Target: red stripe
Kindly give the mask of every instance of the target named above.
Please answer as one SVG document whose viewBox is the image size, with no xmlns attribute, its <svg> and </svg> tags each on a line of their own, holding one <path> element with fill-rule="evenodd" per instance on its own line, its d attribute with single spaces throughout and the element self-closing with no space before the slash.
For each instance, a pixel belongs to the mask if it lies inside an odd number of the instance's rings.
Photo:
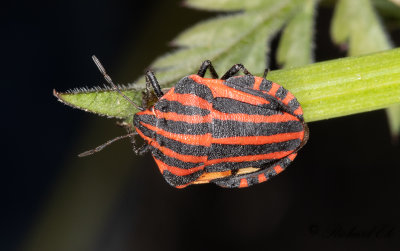
<svg viewBox="0 0 400 251">
<path fill-rule="evenodd" d="M 195 95 L 191 94 L 184 94 L 172 93 L 172 92 L 167 95 L 163 95 L 162 99 L 165 99 L 169 101 L 175 101 L 187 106 L 194 106 L 198 107 L 202 109 L 211 109 L 212 105 L 212 104 L 205 100 Z"/>
<path fill-rule="evenodd" d="M 293 113 L 296 115 L 302 115 L 303 113 L 302 108 L 299 106 Z"/>
<path fill-rule="evenodd" d="M 240 183 L 239 188 L 249 187 L 248 186 L 248 184 L 247 179 L 243 178 L 240 180 Z"/>
<path fill-rule="evenodd" d="M 197 83 L 202 84 L 209 86 L 213 86 L 214 85 L 219 86 L 225 82 L 225 80 L 218 79 L 204 78 L 201 77 L 197 75 L 190 75 L 189 77 Z M 210 89 L 212 89 L 211 87 Z"/>
<path fill-rule="evenodd" d="M 217 138 L 213 138 L 211 139 L 211 143 L 222 144 L 227 144 L 248 145 L 260 145 L 273 143 L 286 141 L 296 139 L 302 139 L 304 133 L 302 132 L 296 132 L 292 133 L 283 133 L 274 135 L 266 136 L 249 136 L 237 137 Z"/>
<path fill-rule="evenodd" d="M 140 115 L 152 115 L 156 116 L 157 115 L 153 112 L 147 109 L 148 110 L 141 111 L 135 114 Z"/>
<path fill-rule="evenodd" d="M 255 81 L 254 84 L 253 89 L 258 90 L 260 89 L 261 82 L 263 81 L 263 78 L 259 77 L 254 76 L 256 77 L 254 77 Z"/>
<path fill-rule="evenodd" d="M 272 83 L 271 89 L 268 91 L 268 94 L 272 96 L 277 97 L 275 96 L 277 91 L 280 87 L 281 86 L 275 83 Z"/>
<path fill-rule="evenodd" d="M 186 187 L 191 184 L 193 183 L 188 183 L 190 184 L 187 184 L 175 186 L 175 188 L 181 189 Z"/>
<path fill-rule="evenodd" d="M 274 167 L 274 169 L 277 174 L 281 173 L 284 169 L 279 165 L 278 165 Z"/>
<path fill-rule="evenodd" d="M 159 168 L 161 173 L 163 173 L 164 170 L 167 170 L 173 174 L 179 176 L 183 176 L 188 175 L 193 173 L 204 169 L 204 165 L 199 166 L 194 168 L 188 169 L 184 169 L 172 166 L 166 164 L 160 160 L 159 160 L 153 156 Z"/>
<path fill-rule="evenodd" d="M 153 112 L 147 110 L 136 114 L 141 115 L 154 115 L 158 118 L 164 118 L 168 120 L 176 121 L 180 121 L 190 123 L 211 123 L 213 119 L 224 120 L 232 120 L 240 122 L 266 123 L 275 123 L 293 121 L 297 121 L 299 119 L 287 113 L 267 116 L 263 115 L 251 115 L 243 113 L 237 113 L 233 114 L 223 113 L 214 109 L 210 109 L 210 114 L 205 116 L 197 115 L 187 115 L 179 114 L 172 112 L 165 113 L 157 111 L 157 114 L 151 113 Z"/>
<path fill-rule="evenodd" d="M 213 118 L 221 120 L 232 120 L 242 122 L 264 123 L 274 123 L 292 121 L 298 121 L 298 118 L 295 117 L 287 113 L 267 116 L 263 115 L 251 115 L 243 113 L 239 113 L 231 114 L 223 113 L 216 110 L 212 110 Z"/>
<path fill-rule="evenodd" d="M 228 98 L 255 105 L 265 104 L 269 104 L 269 101 L 268 101 L 261 97 L 255 96 L 254 95 L 243 92 L 230 87 L 224 84 L 224 80 L 215 79 L 201 78 L 200 76 L 196 75 L 191 75 L 190 77 L 195 81 L 200 84 L 203 84 L 210 88 L 213 94 L 214 98 L 220 97 L 224 98 Z"/>
<path fill-rule="evenodd" d="M 292 162 L 294 160 L 297 155 L 297 153 L 293 153 L 289 155 L 288 157 Z"/>
<path fill-rule="evenodd" d="M 267 181 L 267 179 L 264 173 L 262 173 L 258 175 L 258 182 L 261 183 Z"/>
<path fill-rule="evenodd" d="M 173 112 L 170 112 L 166 113 L 160 113 L 159 117 L 163 118 L 167 120 L 178 121 L 190 123 L 211 123 L 212 121 L 212 116 L 210 115 L 203 116 L 199 115 L 188 115 L 178 114 Z"/>
<path fill-rule="evenodd" d="M 240 156 L 234 157 L 230 157 L 217 159 L 209 160 L 206 162 L 206 166 L 224 162 L 239 162 L 254 161 L 266 159 L 280 159 L 286 156 L 291 153 L 293 152 L 291 151 L 284 151 L 280 152 L 277 152 L 265 154 L 257 155 Z"/>
<path fill-rule="evenodd" d="M 295 98 L 294 95 L 289 92 L 288 92 L 286 96 L 282 101 L 285 105 L 288 105 L 289 102 Z"/>
</svg>

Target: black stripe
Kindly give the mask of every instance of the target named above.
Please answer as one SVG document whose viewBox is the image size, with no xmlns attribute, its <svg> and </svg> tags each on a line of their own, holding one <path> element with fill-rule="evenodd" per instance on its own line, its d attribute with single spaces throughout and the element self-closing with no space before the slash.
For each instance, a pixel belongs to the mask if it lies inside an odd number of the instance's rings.
<svg viewBox="0 0 400 251">
<path fill-rule="evenodd" d="M 189 77 L 184 77 L 176 84 L 174 93 L 185 94 L 192 94 L 197 96 L 208 101 L 208 102 L 212 102 L 213 98 L 213 96 L 211 90 L 206 86 L 202 84 L 199 84 Z"/>
<path fill-rule="evenodd" d="M 261 91 L 265 91 L 267 92 L 271 89 L 272 85 L 272 81 L 268 81 L 270 80 L 263 79 L 261 83 L 259 88 Z"/>
<path fill-rule="evenodd" d="M 271 163 L 275 163 L 277 161 L 275 160 L 268 159 L 265 159 L 256 161 L 234 162 L 227 162 L 219 163 L 207 166 L 206 165 L 205 171 L 208 172 L 219 172 L 231 170 L 237 170 L 241 168 L 252 167 L 256 167 L 254 168 L 260 167 L 267 164 L 272 165 Z"/>
<path fill-rule="evenodd" d="M 239 187 L 240 183 L 240 179 L 232 178 L 222 178 L 224 179 L 220 179 L 214 180 L 211 182 L 221 187 L 228 188 L 235 188 Z"/>
<path fill-rule="evenodd" d="M 210 111 L 206 109 L 202 109 L 196 106 L 187 106 L 182 104 L 177 101 L 169 101 L 165 99 L 161 99 L 155 104 L 154 108 L 162 112 L 172 112 L 185 115 L 199 115 L 203 116 L 207 115 L 211 112 Z"/>
<path fill-rule="evenodd" d="M 292 113 L 297 109 L 300 105 L 296 98 L 295 98 L 291 100 L 288 104 L 289 107 Z"/>
<path fill-rule="evenodd" d="M 156 134 L 154 131 L 150 130 L 149 129 L 144 127 L 140 122 L 141 122 L 141 117 L 145 115 L 140 115 L 136 113 L 133 120 L 135 128 L 146 136 L 154 139 Z"/>
<path fill-rule="evenodd" d="M 136 121 L 145 122 L 143 123 L 149 124 L 153 126 L 157 126 L 157 120 L 158 120 L 155 115 L 141 114 L 135 114 L 135 119 Z"/>
<path fill-rule="evenodd" d="M 208 154 L 209 148 L 205 146 L 201 146 L 185 144 L 181 143 L 181 142 L 170 139 L 167 138 L 161 135 L 157 135 L 156 137 L 156 141 L 162 146 L 164 146 L 180 154 L 186 155 L 201 156 L 205 156 Z"/>
<path fill-rule="evenodd" d="M 288 106 L 290 110 L 289 113 L 293 115 L 294 116 L 295 116 L 302 122 L 304 121 L 303 114 L 295 115 L 294 112 L 296 109 L 300 107 L 300 105 L 296 98 L 292 99 L 289 103 Z"/>
<path fill-rule="evenodd" d="M 288 92 L 288 91 L 281 86 L 280 86 L 277 91 L 275 95 L 275 97 L 276 97 L 282 100 L 285 98 Z"/>
<path fill-rule="evenodd" d="M 269 167 L 264 173 L 267 179 L 269 179 L 277 175 L 276 171 L 272 168 L 276 166 L 271 166 L 273 167 Z"/>
<path fill-rule="evenodd" d="M 252 76 L 234 76 L 236 77 L 232 77 L 226 80 L 227 85 L 232 86 L 239 86 L 241 87 L 253 89 L 255 78 Z"/>
<path fill-rule="evenodd" d="M 242 136 L 265 136 L 291 132 L 299 132 L 304 130 L 302 123 L 299 121 L 291 121 L 276 123 L 262 123 L 242 122 L 230 120 L 221 120 L 213 119 L 213 137 L 216 138 L 237 137 Z"/>
<path fill-rule="evenodd" d="M 300 138 L 292 140 L 281 142 L 273 143 L 262 145 L 236 145 L 216 144 L 212 144 L 209 153 L 208 160 L 225 158 L 228 157 L 233 157 L 248 156 L 265 154 L 284 151 L 293 151 L 297 149 L 301 142 Z"/>
<path fill-rule="evenodd" d="M 286 157 L 284 158 L 279 161 L 279 164 L 284 170 L 292 161 L 290 158 Z"/>
<path fill-rule="evenodd" d="M 157 134 L 153 131 L 140 124 L 139 125 L 135 127 L 142 132 L 142 133 L 151 138 L 155 140 L 160 146 L 164 146 L 172 150 L 177 153 L 185 155 L 201 156 L 205 156 L 208 154 L 209 148 L 205 146 L 191 145 L 182 143 L 165 137 L 161 135 Z"/>
<path fill-rule="evenodd" d="M 159 150 L 157 148 L 151 147 L 152 150 L 151 151 L 153 156 L 157 159 L 161 161 L 170 166 L 179 167 L 177 168 L 185 169 L 189 169 L 197 167 L 202 165 L 205 163 L 200 162 L 198 163 L 184 162 L 180 160 L 167 156 L 164 154 Z"/>
<path fill-rule="evenodd" d="M 262 168 L 261 170 L 251 173 L 245 174 L 229 177 L 213 180 L 212 182 L 220 186 L 225 187 L 232 188 L 239 187 L 240 183 L 241 178 L 246 178 L 247 180 L 248 186 L 249 186 L 260 183 L 258 181 L 258 175 L 264 173 L 266 178 L 269 179 L 277 175 L 277 174 L 274 169 L 275 166 L 280 165 L 284 170 L 291 162 L 291 160 L 287 157 L 284 158 L 274 162 L 273 164 L 269 163 L 265 164 Z"/>
<path fill-rule="evenodd" d="M 222 187 L 229 188 L 237 188 L 240 186 L 240 182 L 243 177 L 247 180 L 248 187 L 249 186 L 260 183 L 258 181 L 258 175 L 265 172 L 265 169 L 252 173 L 235 176 L 217 179 L 212 181 L 215 184 Z"/>
<path fill-rule="evenodd" d="M 179 176 L 175 175 L 170 172 L 166 170 L 163 172 L 163 176 L 166 181 L 172 186 L 176 187 L 177 186 L 185 185 L 194 181 L 198 179 L 204 172 L 203 170 L 198 171 L 189 175 L 183 176 Z"/>
<path fill-rule="evenodd" d="M 224 113 L 234 114 L 235 113 L 243 113 L 251 115 L 266 115 L 283 114 L 276 108 L 281 106 L 275 101 L 271 100 L 270 104 L 264 105 L 253 105 L 236 100 L 228 98 L 215 98 L 213 102 L 213 107 L 214 109 Z"/>
<path fill-rule="evenodd" d="M 258 176 L 249 176 L 251 177 L 247 177 L 247 182 L 248 186 L 255 185 L 253 184 L 257 184 L 259 183 L 258 180 Z"/>
<path fill-rule="evenodd" d="M 154 115 L 140 115 L 138 119 L 143 122 L 159 128 L 166 131 L 173 133 L 179 134 L 198 135 L 203 135 L 207 133 L 211 133 L 211 123 L 187 123 L 187 122 L 167 120 L 162 118 L 157 119 Z"/>
<path fill-rule="evenodd" d="M 304 118 L 302 114 L 300 115 L 295 115 L 300 121 L 304 122 Z"/>
</svg>

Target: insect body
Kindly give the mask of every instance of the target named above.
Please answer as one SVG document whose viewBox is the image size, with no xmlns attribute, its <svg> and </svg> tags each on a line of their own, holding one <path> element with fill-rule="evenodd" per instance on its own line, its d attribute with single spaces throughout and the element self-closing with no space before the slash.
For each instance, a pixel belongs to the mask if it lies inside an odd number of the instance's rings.
<svg viewBox="0 0 400 251">
<path fill-rule="evenodd" d="M 209 60 L 203 62 L 197 74 L 184 77 L 164 95 L 154 74 L 149 70 L 146 74 L 146 87 L 152 86 L 158 101 L 146 109 L 139 106 L 122 93 L 112 81 L 97 58 L 93 56 L 95 62 L 109 84 L 140 111 L 134 115 L 133 122 L 136 131 L 109 141 L 102 145 L 79 155 L 86 156 L 102 150 L 106 146 L 119 139 L 140 135 L 147 143 L 141 148 L 135 150 L 138 154 L 150 150 L 166 182 L 175 187 L 182 188 L 192 184 L 213 183 L 223 187 L 246 187 L 263 182 L 280 173 L 291 163 L 308 139 L 308 127 L 304 121 L 302 109 L 295 96 L 281 86 L 266 79 L 267 70 L 262 77 L 252 76 L 242 64 L 236 64 L 219 79 L 217 74 Z M 204 78 L 207 69 L 213 78 Z M 245 75 L 235 76 L 239 71 L 243 71 Z M 149 99 L 150 94 L 148 88 L 145 96 Z"/>
<path fill-rule="evenodd" d="M 171 185 L 178 188 L 182 188 L 192 184 L 207 183 L 211 182 L 223 187 L 246 187 L 263 182 L 283 171 L 295 158 L 299 149 L 305 144 L 308 138 L 308 128 L 303 119 L 303 114 L 301 106 L 292 94 L 281 86 L 262 77 L 253 76 L 240 64 L 234 65 L 220 80 L 210 61 L 205 61 L 200 68 L 198 74 L 184 77 L 164 95 L 151 71 L 146 74 L 147 83 L 152 85 L 159 100 L 151 107 L 135 114 L 133 121 L 136 131 L 146 142 L 165 180 Z M 211 72 L 212 78 L 203 78 L 207 69 Z M 240 69 L 244 72 L 244 76 L 234 76 Z"/>
</svg>

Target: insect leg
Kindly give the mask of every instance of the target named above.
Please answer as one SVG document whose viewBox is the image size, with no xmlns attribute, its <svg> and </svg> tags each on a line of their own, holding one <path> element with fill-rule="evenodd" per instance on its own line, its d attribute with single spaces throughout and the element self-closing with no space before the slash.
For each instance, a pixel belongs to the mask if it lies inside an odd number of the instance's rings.
<svg viewBox="0 0 400 251">
<path fill-rule="evenodd" d="M 147 71 L 145 75 L 146 81 L 146 83 L 150 83 L 152 86 L 154 90 L 157 97 L 160 98 L 164 95 L 158 82 L 158 81 L 155 76 L 153 72 L 149 70 L 150 71 Z"/>
<path fill-rule="evenodd" d="M 105 143 L 101 145 L 96 147 L 96 148 L 89 150 L 79 154 L 78 156 L 80 157 L 84 157 L 90 155 L 91 155 L 98 152 L 102 150 L 107 146 L 118 140 L 123 139 L 129 137 L 131 137 L 138 134 L 135 132 L 133 132 L 131 133 L 117 137 L 108 141 Z"/>
<path fill-rule="evenodd" d="M 243 71 L 245 75 L 253 75 L 241 64 L 235 64 L 220 78 L 223 80 L 225 80 L 233 76 L 241 70 Z"/>
<path fill-rule="evenodd" d="M 134 154 L 141 155 L 142 155 L 151 149 L 149 145 L 147 143 L 143 143 L 143 145 L 139 147 L 138 147 L 135 145 L 133 145 L 133 151 L 136 153 Z"/>
<path fill-rule="evenodd" d="M 267 167 L 265 167 L 258 171 L 251 173 L 239 175 L 231 177 L 224 178 L 212 181 L 214 183 L 222 187 L 229 188 L 239 188 L 248 187 L 252 185 L 264 182 L 275 176 L 285 170 L 288 165 L 293 161 L 297 154 L 296 152 L 295 152 L 279 160 L 273 164 Z"/>
<path fill-rule="evenodd" d="M 266 68 L 264 71 L 263 78 L 266 79 L 267 75 L 269 72 L 269 68 Z"/>
<path fill-rule="evenodd" d="M 213 79 L 217 79 L 219 78 L 217 73 L 214 68 L 210 60 L 205 60 L 200 67 L 197 74 L 198 75 L 201 77 L 204 77 L 207 70 L 208 68 L 210 72 Z"/>
</svg>

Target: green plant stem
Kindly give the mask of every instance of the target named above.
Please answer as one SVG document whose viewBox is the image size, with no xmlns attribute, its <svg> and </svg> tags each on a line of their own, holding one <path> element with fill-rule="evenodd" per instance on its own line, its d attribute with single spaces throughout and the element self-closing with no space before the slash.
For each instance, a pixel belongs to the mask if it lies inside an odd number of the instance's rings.
<svg viewBox="0 0 400 251">
<path fill-rule="evenodd" d="M 273 71 L 269 73 L 268 78 L 289 90 L 297 97 L 303 108 L 306 122 L 326 119 L 385 108 L 400 103 L 400 49 L 394 49 L 383 52 L 364 56 L 344 58 L 307 65 L 302 67 Z M 126 119 L 131 123 L 130 118 L 138 111 L 114 91 L 92 91 L 94 92 L 68 93 L 54 93 L 61 101 L 74 107 L 104 115 Z M 127 90 L 123 92 L 140 105 L 141 99 L 140 90 Z"/>
<path fill-rule="evenodd" d="M 271 72 L 268 78 L 284 86 L 292 92 L 297 97 L 303 108 L 306 122 L 308 122 L 348 115 L 358 113 L 384 108 L 396 104 L 400 103 L 400 48 L 379 53 L 356 57 L 345 58 L 318 63 L 298 68 L 275 71 Z"/>
</svg>

